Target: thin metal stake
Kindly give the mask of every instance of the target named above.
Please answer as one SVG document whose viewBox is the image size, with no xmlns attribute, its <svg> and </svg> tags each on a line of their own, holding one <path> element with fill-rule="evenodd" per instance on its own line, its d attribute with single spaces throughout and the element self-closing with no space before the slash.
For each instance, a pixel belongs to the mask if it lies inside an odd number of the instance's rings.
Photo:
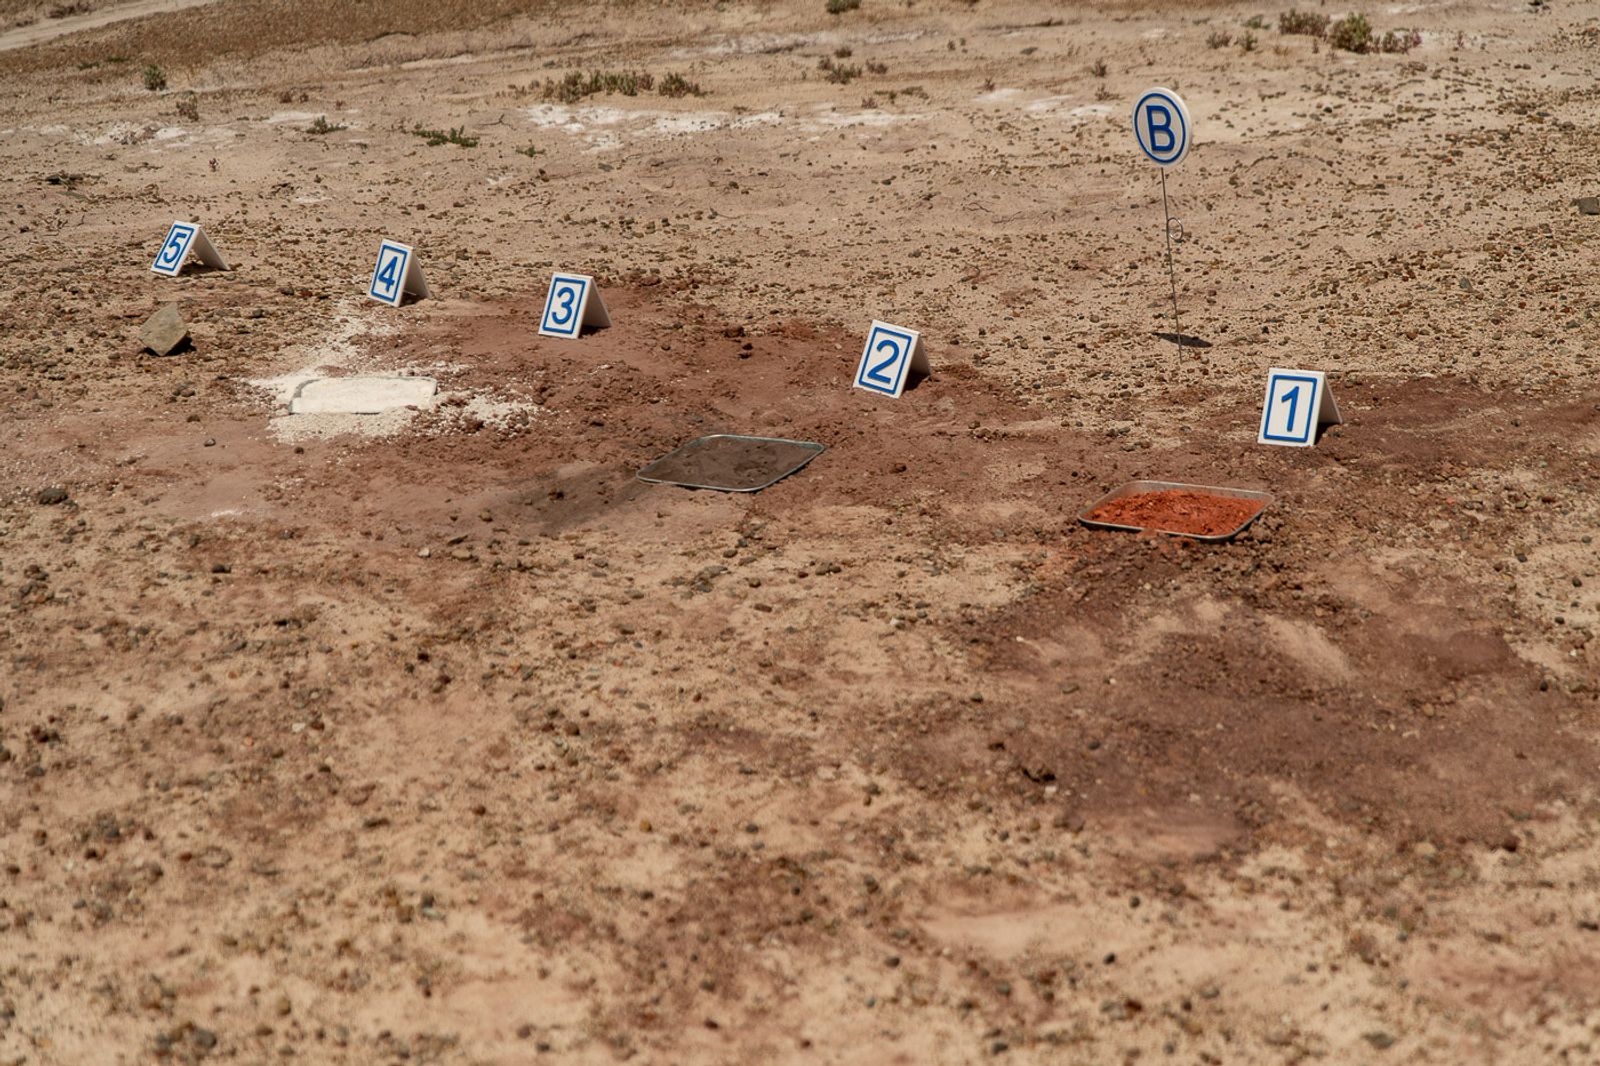
<svg viewBox="0 0 1600 1066">
<path fill-rule="evenodd" d="M 1166 250 L 1173 307 L 1175 334 L 1175 339 L 1181 356 L 1183 345 L 1183 337 L 1179 315 L 1171 232 L 1173 222 L 1168 201 L 1166 177 L 1166 167 L 1161 167 L 1161 181 L 1165 222 L 1164 233 L 1166 241 Z"/>
</svg>

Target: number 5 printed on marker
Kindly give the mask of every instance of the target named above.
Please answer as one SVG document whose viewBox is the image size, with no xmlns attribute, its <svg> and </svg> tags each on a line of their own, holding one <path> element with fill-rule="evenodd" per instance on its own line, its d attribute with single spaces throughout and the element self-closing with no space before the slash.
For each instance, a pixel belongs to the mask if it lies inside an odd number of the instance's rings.
<svg viewBox="0 0 1600 1066">
<path fill-rule="evenodd" d="M 205 266 L 214 269 L 225 270 L 229 269 L 226 262 L 198 224 L 178 221 L 172 224 L 156 257 L 151 266 L 152 271 L 170 277 L 177 277 L 192 255 Z"/>
<path fill-rule="evenodd" d="M 176 266 L 181 257 L 186 245 L 189 233 L 175 227 L 169 235 L 168 241 L 161 252 L 160 261 L 163 266 L 170 268 Z"/>
</svg>

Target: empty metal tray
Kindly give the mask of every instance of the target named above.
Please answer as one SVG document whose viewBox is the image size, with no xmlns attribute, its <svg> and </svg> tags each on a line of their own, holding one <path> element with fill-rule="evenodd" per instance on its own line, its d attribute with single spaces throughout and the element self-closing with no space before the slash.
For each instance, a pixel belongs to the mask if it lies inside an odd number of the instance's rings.
<svg viewBox="0 0 1600 1066">
<path fill-rule="evenodd" d="M 641 469 L 636 476 L 641 481 L 692 488 L 734 492 L 752 492 L 759 491 L 796 472 L 826 449 L 818 443 L 730 434 L 715 434 L 690 441 Z"/>
</svg>

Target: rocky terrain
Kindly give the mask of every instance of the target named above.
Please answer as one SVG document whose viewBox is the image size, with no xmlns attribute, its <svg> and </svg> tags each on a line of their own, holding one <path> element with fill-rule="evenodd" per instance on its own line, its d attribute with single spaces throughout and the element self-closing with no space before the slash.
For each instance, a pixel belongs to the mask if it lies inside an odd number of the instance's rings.
<svg viewBox="0 0 1600 1066">
<path fill-rule="evenodd" d="M 553 3 L 0 1 L 0 261 L 0 834 L 0 1063 L 1129 1063 L 1587 1063 L 1600 1058 L 1597 556 L 1600 474 L 1594 266 L 1600 3 L 1426 3 L 1366 10 L 1377 51 L 1353 52 L 1269 6 L 923 0 Z M 1080 510 L 1133 478 L 1268 490 L 1275 501 L 1239 539 L 1220 546 L 1083 529 Z M 638 482 L 635 471 L 687 440 L 721 431 L 817 441 L 828 451 L 761 494 L 716 494 Z M 1131 141 L 1131 100 L 1157 83 L 1182 92 L 1196 121 L 1195 149 L 1169 176 L 1182 330 L 1202 343 L 1174 346 L 1159 176 Z M 1309 450 L 1254 443 L 1270 366 L 1324 369 L 1346 420 Z M 374 416 L 289 413 L 305 380 L 366 372 L 434 377 L 438 406 Z M 922 330 L 933 373 L 896 401 L 849 387 L 873 318 Z M 551 270 L 593 274 L 615 325 L 574 342 L 535 335 Z M 381 238 L 415 247 L 434 297 L 391 309 L 364 296 Z M 148 269 L 173 219 L 200 222 L 234 269 L 162 278 Z M 145 321 L 174 302 L 191 339 L 166 358 L 140 350 Z"/>
</svg>

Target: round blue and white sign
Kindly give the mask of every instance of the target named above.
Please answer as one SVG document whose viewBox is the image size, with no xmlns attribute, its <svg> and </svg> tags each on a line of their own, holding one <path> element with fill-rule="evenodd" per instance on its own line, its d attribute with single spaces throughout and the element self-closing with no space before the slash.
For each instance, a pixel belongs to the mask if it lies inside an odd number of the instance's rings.
<svg viewBox="0 0 1600 1066">
<path fill-rule="evenodd" d="M 1189 113 L 1182 99 L 1173 90 L 1157 87 L 1147 91 L 1138 100 L 1133 109 L 1133 125 L 1136 138 L 1141 149 L 1148 158 L 1163 167 L 1175 165 L 1183 159 L 1189 149 L 1192 137 L 1192 125 Z"/>
</svg>

